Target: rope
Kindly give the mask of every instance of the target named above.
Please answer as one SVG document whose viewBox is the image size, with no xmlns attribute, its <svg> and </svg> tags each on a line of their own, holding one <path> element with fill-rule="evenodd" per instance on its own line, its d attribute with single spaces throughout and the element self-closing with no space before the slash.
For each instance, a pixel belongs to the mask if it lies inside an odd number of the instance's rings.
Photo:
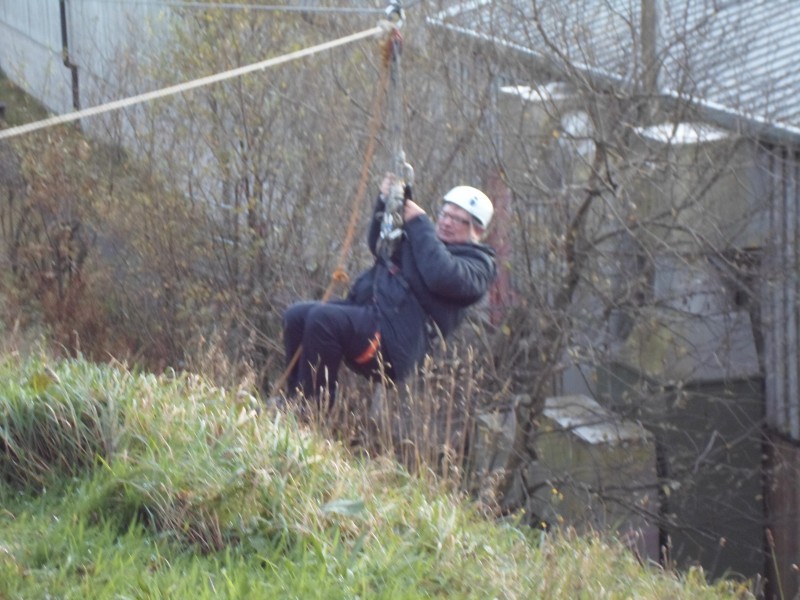
<svg viewBox="0 0 800 600">
<path fill-rule="evenodd" d="M 400 177 L 399 181 L 395 182 L 385 200 L 385 206 L 376 247 L 377 255 L 390 262 L 401 239 L 403 222 L 403 208 L 406 197 L 410 198 L 410 193 L 414 171 L 406 161 L 403 149 L 403 97 L 402 74 L 400 66 L 403 43 L 402 37 L 396 29 L 387 48 L 390 64 L 390 77 L 392 92 L 389 99 L 389 120 L 388 127 L 391 137 L 392 161 L 390 171 Z"/>
<path fill-rule="evenodd" d="M 322 297 L 322 301 L 327 301 L 330 297 L 337 282 L 346 281 L 345 266 L 346 259 L 353 241 L 361 206 L 364 201 L 377 138 L 378 130 L 381 124 L 388 81 L 388 69 L 385 68 L 382 73 L 378 88 L 374 97 L 368 130 L 369 134 L 367 146 L 356 193 L 353 200 L 350 218 L 340 254 L 338 266 L 333 275 L 329 285 Z"/>
<path fill-rule="evenodd" d="M 75 121 L 169 96 L 279 65 L 380 34 L 385 33 L 389 24 L 381 22 L 378 26 L 328 42 L 277 57 L 161 89 L 78 111 L 52 117 L 23 125 L 0 130 L 0 140 Z"/>
<path fill-rule="evenodd" d="M 393 92 L 390 99 L 390 131 L 392 138 L 393 165 L 392 172 L 402 177 L 405 164 L 405 157 L 403 149 L 404 132 L 403 103 L 404 96 L 401 64 L 401 58 L 403 47 L 402 37 L 394 34 L 391 41 L 391 80 Z"/>
<path fill-rule="evenodd" d="M 389 60 L 391 55 L 390 45 L 394 43 L 392 36 L 387 41 L 387 49 L 384 53 L 383 68 L 379 84 L 374 95 L 368 129 L 369 136 L 356 193 L 353 198 L 350 218 L 340 254 L 338 264 L 321 299 L 323 303 L 328 301 L 338 284 L 347 282 L 348 278 L 345 268 L 346 258 L 352 244 L 359 216 L 366 197 L 366 190 L 378 135 L 378 130 L 382 122 L 384 106 L 387 95 L 390 70 Z M 297 349 L 281 375 L 273 387 L 272 395 L 284 388 L 291 372 L 296 365 L 302 353 L 302 344 Z"/>
</svg>

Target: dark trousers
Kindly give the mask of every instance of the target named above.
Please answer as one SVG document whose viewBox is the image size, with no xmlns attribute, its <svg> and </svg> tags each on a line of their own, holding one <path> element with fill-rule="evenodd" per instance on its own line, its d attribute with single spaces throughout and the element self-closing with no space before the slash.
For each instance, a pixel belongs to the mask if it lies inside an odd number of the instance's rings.
<svg viewBox="0 0 800 600">
<path fill-rule="evenodd" d="M 289 393 L 301 392 L 305 398 L 313 398 L 318 402 L 325 393 L 329 394 L 331 405 L 334 401 L 339 370 L 343 360 L 361 375 L 369 376 L 377 373 L 379 366 L 378 354 L 380 342 L 377 308 L 372 305 L 357 305 L 344 301 L 334 301 L 329 303 L 313 302 L 300 302 L 288 307 L 283 316 L 284 347 L 287 363 L 292 360 L 298 348 L 302 346 L 300 357 L 291 371 L 288 379 Z"/>
</svg>

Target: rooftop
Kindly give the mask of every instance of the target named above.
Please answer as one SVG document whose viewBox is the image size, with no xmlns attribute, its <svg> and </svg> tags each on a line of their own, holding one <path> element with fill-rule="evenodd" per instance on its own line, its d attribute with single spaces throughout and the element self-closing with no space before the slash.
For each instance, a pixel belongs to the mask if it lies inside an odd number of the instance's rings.
<svg viewBox="0 0 800 600">
<path fill-rule="evenodd" d="M 657 51 L 661 66 L 658 81 L 659 92 L 666 97 L 692 100 L 710 120 L 728 128 L 749 127 L 770 135 L 800 143 L 800 59 L 800 3 L 796 0 L 652 0 L 659 5 Z M 641 0 L 474 0 L 458 4 L 438 14 L 431 22 L 435 25 L 506 47 L 539 59 L 558 69 L 570 65 L 595 78 L 619 86 L 633 86 L 641 75 Z"/>
</svg>

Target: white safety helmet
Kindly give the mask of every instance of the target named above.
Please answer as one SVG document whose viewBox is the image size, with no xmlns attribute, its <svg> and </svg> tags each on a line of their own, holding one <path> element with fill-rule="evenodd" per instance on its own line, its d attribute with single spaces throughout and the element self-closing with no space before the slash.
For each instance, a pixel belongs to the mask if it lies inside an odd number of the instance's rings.
<svg viewBox="0 0 800 600">
<path fill-rule="evenodd" d="M 471 215 L 484 229 L 488 227 L 494 213 L 493 204 L 486 194 L 475 188 L 470 186 L 456 186 L 449 191 L 443 198 L 444 202 L 453 204 L 463 209 Z"/>
</svg>

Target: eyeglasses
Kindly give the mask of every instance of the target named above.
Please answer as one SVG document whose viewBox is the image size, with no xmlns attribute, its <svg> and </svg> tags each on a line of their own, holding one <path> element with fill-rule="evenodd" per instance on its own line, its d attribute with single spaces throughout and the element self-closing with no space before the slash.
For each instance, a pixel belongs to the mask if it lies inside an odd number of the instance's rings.
<svg viewBox="0 0 800 600">
<path fill-rule="evenodd" d="M 449 212 L 443 208 L 438 211 L 438 219 L 443 220 L 448 219 L 453 222 L 460 225 L 467 226 L 471 225 L 472 221 L 471 219 L 461 217 L 453 213 Z"/>
</svg>

